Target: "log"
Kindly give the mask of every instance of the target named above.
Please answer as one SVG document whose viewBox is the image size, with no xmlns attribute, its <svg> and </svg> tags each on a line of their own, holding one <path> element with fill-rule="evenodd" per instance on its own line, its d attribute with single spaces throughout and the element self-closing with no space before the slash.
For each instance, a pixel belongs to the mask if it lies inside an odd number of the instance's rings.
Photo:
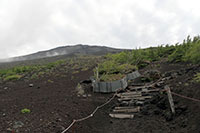
<svg viewBox="0 0 200 133">
<path fill-rule="evenodd" d="M 148 93 L 155 92 L 159 92 L 161 90 L 159 89 L 147 89 L 146 92 L 150 92 Z"/>
<path fill-rule="evenodd" d="M 138 95 L 143 93 L 140 92 L 123 92 L 125 93 L 120 93 L 116 95 L 119 96 L 119 97 L 123 95 L 123 96 L 126 95 Z"/>
<path fill-rule="evenodd" d="M 138 108 L 140 106 L 137 107 L 129 106 L 126 106 L 122 107 L 117 107 L 113 108 L 116 110 L 123 109 L 131 109 Z"/>
<path fill-rule="evenodd" d="M 134 115 L 132 114 L 109 114 L 110 117 L 114 118 L 125 119 L 130 118 L 128 119 L 133 119 L 134 117 Z"/>
<path fill-rule="evenodd" d="M 134 87 L 130 86 L 129 87 L 128 86 L 129 90 L 141 90 L 145 88 L 145 86 L 138 87 Z"/>
<path fill-rule="evenodd" d="M 122 109 L 124 108 L 119 109 L 118 107 L 118 109 L 114 109 L 113 112 L 123 113 L 121 112 L 128 113 L 132 113 L 139 112 L 140 111 L 140 107 L 135 107 L 137 108 L 126 108 Z"/>
<path fill-rule="evenodd" d="M 137 100 L 143 100 L 152 98 L 152 96 L 141 96 L 139 97 L 131 97 L 119 98 L 118 101 L 124 101 Z"/>
<path fill-rule="evenodd" d="M 142 97 L 141 93 L 140 95 L 121 95 L 120 98 L 131 98 Z"/>
<path fill-rule="evenodd" d="M 134 90 L 139 93 L 139 92 L 142 93 L 146 93 L 159 92 L 161 90 L 159 89 L 150 89 L 144 88 L 140 90 Z M 133 90 L 135 89 L 130 89 Z"/>
</svg>

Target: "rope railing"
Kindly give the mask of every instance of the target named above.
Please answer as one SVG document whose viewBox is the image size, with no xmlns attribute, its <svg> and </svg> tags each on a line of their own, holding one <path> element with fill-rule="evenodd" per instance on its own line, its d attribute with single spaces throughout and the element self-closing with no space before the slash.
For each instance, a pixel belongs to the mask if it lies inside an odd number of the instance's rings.
<svg viewBox="0 0 200 133">
<path fill-rule="evenodd" d="M 64 133 L 68 131 L 75 123 L 83 121 L 88 119 L 94 116 L 94 115 L 98 110 L 99 109 L 103 107 L 109 103 L 114 99 L 117 94 L 121 89 L 118 89 L 114 95 L 106 102 L 101 105 L 96 107 L 94 111 L 89 115 L 85 117 L 78 119 L 74 119 L 72 123 L 64 130 L 60 133 Z"/>
<path fill-rule="evenodd" d="M 200 100 L 198 99 L 193 98 L 182 95 L 178 94 L 174 92 L 171 92 L 172 94 L 183 98 L 186 99 L 191 100 L 196 102 L 200 102 Z"/>
<path fill-rule="evenodd" d="M 200 102 L 200 100 L 198 99 L 193 98 L 182 95 L 174 92 L 170 92 L 174 95 L 185 99 L 191 100 L 196 102 Z M 161 90 L 163 91 L 167 91 L 167 89 L 163 89 L 165 90 Z"/>
<path fill-rule="evenodd" d="M 120 90 L 122 90 L 120 89 L 122 88 L 118 89 L 112 97 L 106 102 L 101 105 L 97 106 L 93 112 L 89 115 L 85 117 L 78 119 L 74 119 L 72 123 L 60 133 L 64 133 L 68 131 L 75 123 L 83 121 L 88 119 L 94 116 L 94 115 L 98 110 L 106 105 L 112 101 Z M 193 98 L 178 94 L 174 92 L 171 92 L 172 94 L 183 98 L 186 99 L 198 102 L 200 102 L 200 100 L 198 99 Z M 158 79 L 157 81 L 151 84 L 147 85 L 144 86 L 146 87 L 152 87 L 162 79 Z M 164 90 L 160 90 L 163 91 L 167 91 L 165 88 Z"/>
</svg>

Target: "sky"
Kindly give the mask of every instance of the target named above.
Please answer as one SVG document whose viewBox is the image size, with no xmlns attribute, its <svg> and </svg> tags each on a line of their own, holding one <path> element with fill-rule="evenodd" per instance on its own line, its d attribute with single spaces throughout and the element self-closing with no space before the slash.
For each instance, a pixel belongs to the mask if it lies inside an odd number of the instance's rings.
<svg viewBox="0 0 200 133">
<path fill-rule="evenodd" d="M 141 47 L 141 48 L 160 45 L 163 44 L 174 44 L 178 42 L 182 42 L 188 35 L 192 36 L 199 35 L 200 31 L 200 7 L 199 9 L 200 1 L 198 0 L 0 0 L 0 59 L 5 58 L 33 53 L 39 51 L 46 50 L 60 46 L 80 44 L 97 45 L 101 45 L 119 48 L 127 48 L 132 49 Z"/>
</svg>

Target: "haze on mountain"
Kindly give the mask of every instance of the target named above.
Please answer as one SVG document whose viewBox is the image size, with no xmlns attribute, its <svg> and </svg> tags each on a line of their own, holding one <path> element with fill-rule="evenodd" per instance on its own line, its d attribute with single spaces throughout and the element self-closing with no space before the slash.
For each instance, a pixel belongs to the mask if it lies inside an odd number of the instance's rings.
<svg viewBox="0 0 200 133">
<path fill-rule="evenodd" d="M 199 34 L 200 30 L 200 25 L 199 27 L 200 19 L 199 9 L 200 2 L 197 0 L 147 0 L 90 0 L 14 0 L 0 0 L 0 58 L 0 59 L 25 55 L 62 46 L 70 45 L 83 44 L 114 47 L 117 48 L 125 48 L 130 49 L 142 47 L 156 46 L 163 44 L 174 44 L 183 40 L 189 35 L 192 37 Z"/>
<path fill-rule="evenodd" d="M 74 55 L 104 55 L 108 53 L 115 53 L 120 52 L 126 50 L 124 49 L 118 49 L 102 46 L 92 46 L 84 45 L 78 44 L 80 45 L 68 46 L 58 47 L 56 48 L 44 51 L 42 51 L 35 53 L 27 55 L 17 57 L 9 58 L 6 60 L 3 61 L 18 61 L 29 60 L 45 58 L 56 56 L 67 55 L 73 56 Z"/>
</svg>

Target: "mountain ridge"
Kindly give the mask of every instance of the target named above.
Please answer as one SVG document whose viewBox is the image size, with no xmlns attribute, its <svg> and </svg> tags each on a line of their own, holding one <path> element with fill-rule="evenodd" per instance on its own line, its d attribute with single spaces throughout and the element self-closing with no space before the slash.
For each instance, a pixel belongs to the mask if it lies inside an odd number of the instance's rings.
<svg viewBox="0 0 200 133">
<path fill-rule="evenodd" d="M 35 53 L 30 54 L 16 57 L 14 57 L 4 60 L 5 61 L 18 61 L 31 60 L 44 58 L 56 56 L 65 55 L 77 55 L 75 54 L 84 55 L 103 55 L 109 53 L 115 53 L 120 52 L 126 50 L 130 50 L 128 49 L 121 49 L 115 48 L 104 46 L 95 46 L 97 45 L 92 46 L 80 44 L 76 44 L 78 45 L 72 45 L 62 46 L 47 50 L 43 51 L 39 51 Z"/>
</svg>

